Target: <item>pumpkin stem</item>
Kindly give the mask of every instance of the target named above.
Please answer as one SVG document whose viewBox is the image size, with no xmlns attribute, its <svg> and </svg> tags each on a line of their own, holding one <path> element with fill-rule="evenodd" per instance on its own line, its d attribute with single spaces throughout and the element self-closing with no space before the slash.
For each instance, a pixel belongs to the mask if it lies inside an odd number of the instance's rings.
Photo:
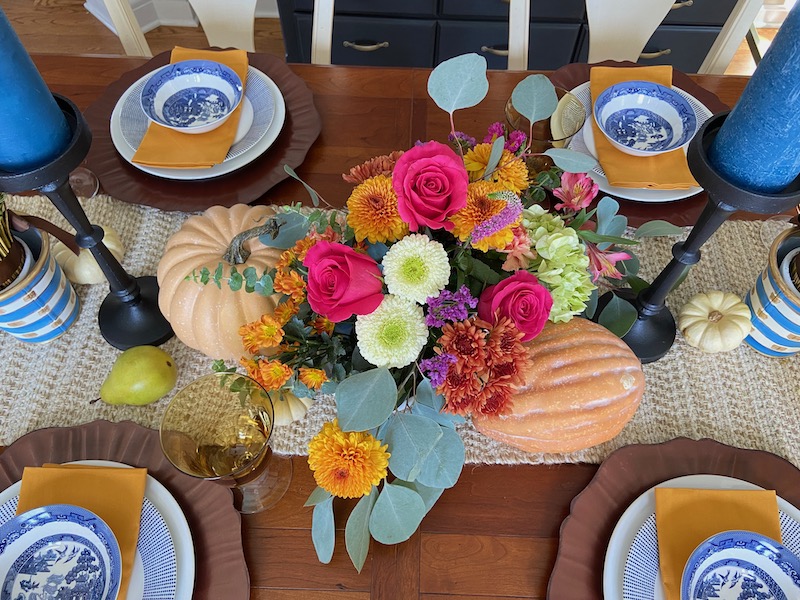
<svg viewBox="0 0 800 600">
<path fill-rule="evenodd" d="M 720 312 L 716 310 L 714 310 L 709 313 L 708 320 L 713 323 L 715 323 L 722 319 L 724 315 Z"/>
<path fill-rule="evenodd" d="M 272 218 L 264 224 L 244 231 L 234 236 L 224 254 L 223 259 L 229 264 L 236 265 L 245 263 L 249 257 L 251 253 L 244 245 L 250 239 L 264 235 L 270 235 L 274 238 L 279 232 L 281 225 L 276 219 Z"/>
</svg>

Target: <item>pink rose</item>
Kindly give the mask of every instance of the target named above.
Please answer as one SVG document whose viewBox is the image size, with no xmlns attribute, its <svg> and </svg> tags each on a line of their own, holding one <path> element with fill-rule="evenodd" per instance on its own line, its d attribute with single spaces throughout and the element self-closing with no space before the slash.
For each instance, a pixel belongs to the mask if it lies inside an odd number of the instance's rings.
<svg viewBox="0 0 800 600">
<path fill-rule="evenodd" d="M 376 309 L 383 299 L 381 274 L 377 262 L 367 255 L 359 253 L 346 245 L 319 240 L 307 253 L 303 263 L 308 268 L 307 287 L 307 298 L 312 310 L 334 322 L 344 321 L 354 314 L 363 315 L 372 313 Z"/>
<path fill-rule="evenodd" d="M 517 271 L 514 275 L 486 288 L 480 297 L 477 309 L 480 318 L 494 324 L 499 318 L 504 316 L 510 318 L 518 329 L 524 334 L 523 342 L 531 340 L 539 334 L 548 318 L 553 302 L 551 294 L 544 286 L 539 283 L 537 278 L 528 271 Z"/>
<path fill-rule="evenodd" d="M 411 231 L 415 232 L 424 227 L 452 230 L 454 225 L 448 219 L 466 205 L 468 175 L 462 159 L 449 146 L 433 141 L 417 145 L 407 151 L 398 159 L 393 171 L 392 184 L 398 198 L 398 208 L 401 218 L 408 224 Z"/>
</svg>

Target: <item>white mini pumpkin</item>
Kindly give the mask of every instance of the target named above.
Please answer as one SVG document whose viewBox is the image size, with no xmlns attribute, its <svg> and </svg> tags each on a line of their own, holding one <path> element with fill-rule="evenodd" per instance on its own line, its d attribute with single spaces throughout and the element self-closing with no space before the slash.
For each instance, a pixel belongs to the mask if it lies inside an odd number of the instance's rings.
<svg viewBox="0 0 800 600">
<path fill-rule="evenodd" d="M 57 239 L 53 244 L 51 251 L 55 259 L 62 268 L 67 278 L 72 282 L 78 284 L 92 284 L 104 282 L 106 279 L 90 250 L 86 249 L 81 249 L 78 255 Z M 104 233 L 103 243 L 108 247 L 114 257 L 121 261 L 124 255 L 125 249 L 117 233 L 111 228 L 107 226 L 102 226 Z"/>
<path fill-rule="evenodd" d="M 268 393 L 272 402 L 274 415 L 274 422 L 276 426 L 285 426 L 304 417 L 308 409 L 313 402 L 312 398 L 306 397 L 299 398 L 293 393 L 287 390 L 276 390 Z"/>
<path fill-rule="evenodd" d="M 750 308 L 739 297 L 732 293 L 719 291 L 708 291 L 710 292 L 697 294 L 684 305 L 679 312 L 678 327 L 688 344 L 708 353 L 729 351 L 739 346 L 752 329 Z"/>
</svg>

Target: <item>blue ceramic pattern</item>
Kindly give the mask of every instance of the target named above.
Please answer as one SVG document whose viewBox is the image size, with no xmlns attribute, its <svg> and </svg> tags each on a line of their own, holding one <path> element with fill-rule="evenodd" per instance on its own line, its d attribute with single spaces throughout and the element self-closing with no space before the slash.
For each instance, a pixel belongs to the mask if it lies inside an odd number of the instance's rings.
<svg viewBox="0 0 800 600">
<path fill-rule="evenodd" d="M 174 544 L 167 525 L 159 511 L 148 498 L 144 498 L 140 522 L 140 533 L 137 545 L 137 550 L 141 558 L 144 574 L 144 588 L 142 600 L 174 600 L 177 586 L 177 565 Z M 14 496 L 0 506 L 0 525 L 14 518 L 19 496 Z"/>
<path fill-rule="evenodd" d="M 116 597 L 121 576 L 121 563 L 119 547 L 111 530 L 102 520 L 92 513 L 79 507 L 68 505 L 52 505 L 30 510 L 8 521 L 0 527 L 0 555 L 16 541 L 43 526 L 60 522 L 75 524 L 95 534 L 104 546 L 104 553 L 82 536 L 72 533 L 61 533 L 39 538 L 21 553 L 4 576 L 0 593 L 0 600 L 59 600 L 76 598 L 90 600 L 112 599 Z M 108 584 L 108 596 L 101 594 Z M 111 581 L 105 581 L 107 572 Z M 107 556 L 108 564 L 103 559 Z"/>
<path fill-rule="evenodd" d="M 626 559 L 623 577 L 623 600 L 655 600 L 655 588 L 661 585 L 659 565 L 659 555 L 656 520 L 654 512 L 642 525 L 634 538 Z M 796 555 L 800 555 L 800 524 L 784 512 L 779 510 L 779 517 L 782 545 Z"/>
<path fill-rule="evenodd" d="M 675 109 L 683 125 L 683 131 L 680 137 L 675 139 L 671 128 L 663 118 L 650 111 L 639 109 L 633 109 L 618 111 L 607 117 L 605 131 L 618 143 L 631 147 L 638 142 L 638 148 L 655 151 L 681 146 L 692 138 L 697 128 L 697 119 L 694 109 L 684 97 L 671 89 L 654 83 L 642 81 L 631 81 L 614 85 L 602 92 L 595 102 L 594 113 L 599 116 L 608 103 L 621 96 L 640 94 L 663 101 Z M 616 118 L 624 119 L 622 122 L 609 126 Z"/>
<path fill-rule="evenodd" d="M 212 61 L 198 60 L 188 60 L 169 65 L 156 72 L 146 83 L 141 96 L 141 101 L 144 111 L 157 121 L 163 121 L 174 127 L 191 127 L 214 121 L 228 113 L 233 108 L 225 94 L 213 88 L 200 86 L 183 89 L 169 97 L 164 104 L 162 120 L 156 116 L 155 103 L 157 92 L 167 83 L 185 75 L 206 75 L 220 78 L 233 88 L 235 95 L 234 105 L 238 104 L 243 92 L 242 82 L 237 74 L 227 66 Z"/>
<path fill-rule="evenodd" d="M 726 586 L 740 583 L 742 591 L 736 600 L 787 600 L 786 596 L 774 579 L 757 566 L 743 558 L 730 557 L 716 561 L 707 567 L 696 577 L 697 571 L 706 560 L 723 551 L 733 549 L 743 549 L 748 550 L 770 561 L 791 579 L 793 587 L 792 600 L 800 596 L 800 560 L 785 548 L 773 540 L 749 531 L 728 531 L 713 536 L 701 544 L 692 554 L 687 562 L 681 584 L 681 597 L 696 600 L 704 600 L 720 597 L 719 592 Z M 693 590 L 691 584 L 697 578 L 697 587 Z M 723 573 L 716 573 L 714 569 L 724 569 Z"/>
</svg>

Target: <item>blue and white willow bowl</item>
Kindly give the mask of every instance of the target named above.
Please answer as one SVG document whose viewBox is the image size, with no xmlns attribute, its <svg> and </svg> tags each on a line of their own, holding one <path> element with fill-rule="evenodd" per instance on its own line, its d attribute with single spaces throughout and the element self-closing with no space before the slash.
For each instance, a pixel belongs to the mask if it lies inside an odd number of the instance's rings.
<svg viewBox="0 0 800 600">
<path fill-rule="evenodd" d="M 739 600 L 747 598 L 763 600 L 797 600 L 800 596 L 800 559 L 783 546 L 768 537 L 749 531 L 727 531 L 712 536 L 696 548 L 688 560 L 683 572 L 681 584 L 681 600 Z"/>
<path fill-rule="evenodd" d="M 158 124 L 183 133 L 198 134 L 214 130 L 227 120 L 243 99 L 243 85 L 240 77 L 231 69 L 225 65 L 207 60 L 187 60 L 167 65 L 154 73 L 146 82 L 141 93 L 141 101 L 142 109 L 149 119 Z"/>
<path fill-rule="evenodd" d="M 85 598 L 95 600 L 113 600 L 117 597 L 121 576 L 121 558 L 118 543 L 110 528 L 97 515 L 80 507 L 69 505 L 50 505 L 30 510 L 10 520 L 0 527 L 0 598 L 16 599 L 51 598 Z"/>
<path fill-rule="evenodd" d="M 685 98 L 670 88 L 655 83 L 643 81 L 629 81 L 613 85 L 601 92 L 595 101 L 593 111 L 596 123 L 608 140 L 620 151 L 636 156 L 652 156 L 682 148 L 691 141 L 698 129 L 698 121 L 694 109 Z"/>
</svg>

